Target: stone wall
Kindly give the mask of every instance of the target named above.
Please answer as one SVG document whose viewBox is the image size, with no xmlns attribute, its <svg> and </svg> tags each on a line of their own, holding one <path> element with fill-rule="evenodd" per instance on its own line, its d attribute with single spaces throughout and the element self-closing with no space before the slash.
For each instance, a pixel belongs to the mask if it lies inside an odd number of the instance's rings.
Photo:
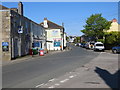
<svg viewBox="0 0 120 90">
<path fill-rule="evenodd" d="M 0 12 L 2 16 L 0 19 L 1 21 L 2 19 L 1 27 L 2 25 L 2 37 L 1 46 L 2 44 L 2 42 L 8 42 L 9 44 L 9 51 L 6 51 L 2 52 L 2 58 L 3 56 L 2 60 L 10 60 L 11 58 L 11 46 L 10 33 L 10 27 L 11 29 L 10 24 L 10 11 L 9 10 L 5 10 L 5 11 Z M 2 50 L 2 46 L 1 47 Z"/>
<path fill-rule="evenodd" d="M 30 23 L 31 21 L 25 17 L 18 14 L 17 12 L 11 11 L 11 16 L 12 14 L 11 19 L 11 38 L 12 48 L 11 46 L 12 50 L 12 58 L 20 57 L 25 55 L 29 54 L 30 44 L 30 32 L 31 28 L 30 27 Z M 18 33 L 19 27 L 21 27 L 21 30 L 24 32 L 22 33 Z"/>
<path fill-rule="evenodd" d="M 14 58 L 20 57 L 26 55 L 30 54 L 29 53 L 29 51 L 32 47 L 32 44 L 34 39 L 33 35 L 34 36 L 38 37 L 35 39 L 38 40 L 41 42 L 44 50 L 44 46 L 46 42 L 45 41 L 45 32 L 43 27 L 42 27 L 38 24 L 34 22 L 26 17 L 23 16 L 12 10 L 2 10 L 4 11 L 0 11 L 0 12 L 2 15 L 2 17 L 0 19 L 2 20 L 1 23 L 2 28 L 0 34 L 2 38 L 2 40 L 0 40 L 1 45 L 2 45 L 2 41 L 3 42 L 8 42 L 9 44 L 9 51 L 2 51 L 2 46 L 1 46 L 0 51 L 1 49 L 0 53 L 2 53 L 3 60 L 10 60 Z M 18 33 L 18 30 L 22 30 L 22 33 Z"/>
</svg>

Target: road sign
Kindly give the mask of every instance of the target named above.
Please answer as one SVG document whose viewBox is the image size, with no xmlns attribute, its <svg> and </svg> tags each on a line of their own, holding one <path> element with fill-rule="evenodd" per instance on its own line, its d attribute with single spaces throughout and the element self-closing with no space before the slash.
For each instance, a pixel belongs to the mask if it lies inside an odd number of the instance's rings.
<svg viewBox="0 0 120 90">
<path fill-rule="evenodd" d="M 2 46 L 9 46 L 9 43 L 7 42 L 2 42 Z"/>
<path fill-rule="evenodd" d="M 9 43 L 7 42 L 2 42 L 2 50 L 5 51 L 9 51 Z"/>
</svg>

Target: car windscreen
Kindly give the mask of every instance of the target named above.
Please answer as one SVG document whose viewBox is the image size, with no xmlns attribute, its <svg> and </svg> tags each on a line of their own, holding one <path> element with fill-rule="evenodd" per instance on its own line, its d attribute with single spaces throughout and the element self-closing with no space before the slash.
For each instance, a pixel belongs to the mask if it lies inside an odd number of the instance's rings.
<svg viewBox="0 0 120 90">
<path fill-rule="evenodd" d="M 96 46 L 103 46 L 103 44 L 96 44 Z"/>
<path fill-rule="evenodd" d="M 94 45 L 94 43 L 89 43 L 92 44 Z"/>
</svg>

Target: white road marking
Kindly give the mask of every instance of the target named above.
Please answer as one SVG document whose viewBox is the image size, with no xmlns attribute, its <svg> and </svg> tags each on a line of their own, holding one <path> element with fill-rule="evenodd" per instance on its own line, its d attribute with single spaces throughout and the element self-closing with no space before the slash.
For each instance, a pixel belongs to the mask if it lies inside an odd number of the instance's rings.
<svg viewBox="0 0 120 90">
<path fill-rule="evenodd" d="M 61 85 L 57 83 L 54 85 L 58 86 Z"/>
<path fill-rule="evenodd" d="M 60 81 L 60 83 L 63 83 L 69 80 L 70 79 L 67 79 Z"/>
<path fill-rule="evenodd" d="M 73 78 L 75 76 L 69 76 L 69 78 Z"/>
<path fill-rule="evenodd" d="M 50 88 L 56 88 L 53 86 L 49 86 L 51 87 L 47 87 Z"/>
<path fill-rule="evenodd" d="M 36 86 L 36 88 L 40 87 L 44 85 L 44 83 L 41 84 Z"/>
<path fill-rule="evenodd" d="M 49 80 L 49 82 L 52 82 L 56 79 L 52 78 L 54 79 Z"/>
</svg>

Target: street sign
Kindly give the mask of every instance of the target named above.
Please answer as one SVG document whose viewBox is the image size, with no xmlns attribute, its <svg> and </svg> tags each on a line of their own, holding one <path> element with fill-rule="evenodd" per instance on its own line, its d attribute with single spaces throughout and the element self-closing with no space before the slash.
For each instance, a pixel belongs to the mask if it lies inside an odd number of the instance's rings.
<svg viewBox="0 0 120 90">
<path fill-rule="evenodd" d="M 7 42 L 2 42 L 2 46 L 9 46 L 9 43 Z"/>
<path fill-rule="evenodd" d="M 2 42 L 2 51 L 9 51 L 9 43 L 7 42 Z"/>
<path fill-rule="evenodd" d="M 54 41 L 54 47 L 60 47 L 61 43 L 58 41 Z"/>
<path fill-rule="evenodd" d="M 18 31 L 19 35 L 21 33 L 23 33 L 23 26 L 18 26 Z"/>
</svg>

